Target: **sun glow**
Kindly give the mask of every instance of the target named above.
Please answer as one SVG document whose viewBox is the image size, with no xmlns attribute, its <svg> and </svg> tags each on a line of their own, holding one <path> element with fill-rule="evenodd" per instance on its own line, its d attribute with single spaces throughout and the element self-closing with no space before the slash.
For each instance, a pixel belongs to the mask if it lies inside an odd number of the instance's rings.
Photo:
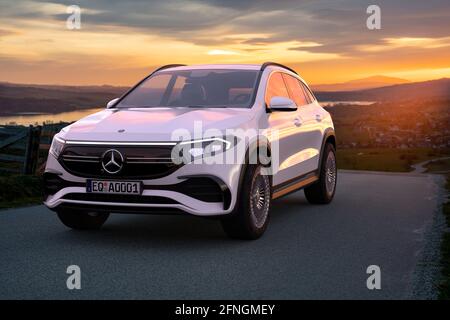
<svg viewBox="0 0 450 320">
<path fill-rule="evenodd" d="M 444 36 L 431 27 L 429 32 L 415 35 L 411 30 L 402 34 L 402 30 L 383 30 L 374 37 L 364 37 L 348 29 L 335 29 L 344 37 L 330 36 L 334 25 L 320 24 L 324 28 L 315 29 L 313 16 L 301 10 L 277 10 L 243 12 L 231 6 L 226 8 L 207 3 L 186 3 L 182 9 L 162 6 L 154 8 L 168 13 L 164 21 L 143 19 L 142 24 L 131 25 L 138 19 L 156 17 L 150 5 L 142 4 L 143 10 L 133 16 L 114 21 L 102 20 L 103 15 L 113 16 L 116 12 L 107 6 L 95 5 L 82 7 L 81 30 L 67 30 L 65 26 L 66 5 L 17 0 L 16 4 L 0 8 L 0 81 L 28 83 L 131 85 L 157 67 L 165 64 L 260 63 L 267 61 L 275 61 L 286 64 L 298 70 L 307 81 L 314 83 L 335 83 L 377 74 L 392 75 L 411 80 L 422 80 L 449 76 L 450 36 Z M 189 18 L 190 14 L 207 9 L 211 17 L 201 18 Z"/>
<path fill-rule="evenodd" d="M 240 54 L 234 51 L 226 50 L 215 49 L 207 52 L 208 55 L 237 55 Z"/>
<path fill-rule="evenodd" d="M 369 52 L 378 52 L 408 47 L 413 48 L 433 49 L 446 47 L 450 47 L 450 37 L 432 38 L 422 38 L 404 37 L 402 38 L 387 38 L 383 39 L 383 43 L 381 44 L 357 46 L 358 50 Z"/>
</svg>

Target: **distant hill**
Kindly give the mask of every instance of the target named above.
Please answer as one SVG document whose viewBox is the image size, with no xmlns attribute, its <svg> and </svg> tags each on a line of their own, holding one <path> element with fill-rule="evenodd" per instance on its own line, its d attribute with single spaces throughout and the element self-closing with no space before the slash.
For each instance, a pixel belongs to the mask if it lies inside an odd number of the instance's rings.
<svg viewBox="0 0 450 320">
<path fill-rule="evenodd" d="M 102 107 L 111 99 L 121 96 L 128 88 L 124 87 L 102 86 L 64 86 L 42 85 L 22 85 L 7 83 L 0 83 L 0 116 L 12 115 L 22 113 L 49 113 L 53 114 L 70 111 Z M 428 99 L 445 99 L 450 100 L 450 79 L 444 77 L 443 79 L 421 82 L 392 85 L 379 88 L 359 90 L 357 91 L 344 91 L 332 92 L 314 91 L 319 101 L 412 101 Z"/>
<path fill-rule="evenodd" d="M 325 92 L 315 91 L 315 94 L 319 101 L 404 101 L 430 99 L 450 99 L 450 78 L 442 78 L 444 79 L 395 85 L 378 88 L 355 91 Z"/>
<path fill-rule="evenodd" d="M 105 106 L 108 101 L 123 94 L 128 89 L 124 87 L 102 86 L 65 86 L 43 85 L 26 85 L 6 83 L 0 83 L 0 115 L 8 115 L 20 113 L 59 113 L 69 111 Z"/>
<path fill-rule="evenodd" d="M 378 75 L 374 76 L 350 81 L 342 83 L 330 84 L 326 84 L 312 85 L 312 89 L 316 91 L 326 92 L 331 91 L 353 91 L 367 89 L 382 87 L 390 85 L 399 84 L 409 83 L 410 81 L 403 79 Z"/>
</svg>

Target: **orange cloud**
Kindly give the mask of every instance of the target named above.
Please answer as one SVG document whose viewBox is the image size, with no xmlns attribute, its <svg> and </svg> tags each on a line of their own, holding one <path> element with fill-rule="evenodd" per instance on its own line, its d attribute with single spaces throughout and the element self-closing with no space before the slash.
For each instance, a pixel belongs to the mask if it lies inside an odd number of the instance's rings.
<svg viewBox="0 0 450 320">
<path fill-rule="evenodd" d="M 383 51 L 409 47 L 414 48 L 437 49 L 435 48 L 450 47 L 450 37 L 430 38 L 408 37 L 401 37 L 399 38 L 388 38 L 382 39 L 384 43 L 380 44 L 373 44 L 357 46 L 357 49 L 368 52 L 379 52 Z"/>
</svg>

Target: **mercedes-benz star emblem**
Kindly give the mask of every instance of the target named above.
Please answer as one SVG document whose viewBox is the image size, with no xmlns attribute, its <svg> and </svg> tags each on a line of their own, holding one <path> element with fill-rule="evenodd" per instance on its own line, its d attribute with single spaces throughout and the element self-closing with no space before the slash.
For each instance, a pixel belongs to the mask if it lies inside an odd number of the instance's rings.
<svg viewBox="0 0 450 320">
<path fill-rule="evenodd" d="M 105 152 L 102 157 L 102 166 L 105 171 L 111 174 L 115 174 L 119 172 L 122 169 L 124 161 L 122 154 L 117 150 L 113 149 L 110 149 Z"/>
</svg>

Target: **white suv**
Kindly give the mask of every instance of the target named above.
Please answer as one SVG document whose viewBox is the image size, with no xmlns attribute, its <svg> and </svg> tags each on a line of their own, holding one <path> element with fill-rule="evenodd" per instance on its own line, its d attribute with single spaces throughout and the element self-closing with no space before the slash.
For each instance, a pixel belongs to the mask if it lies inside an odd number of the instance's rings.
<svg viewBox="0 0 450 320">
<path fill-rule="evenodd" d="M 337 176 L 335 150 L 335 135 L 331 117 L 319 104 L 308 86 L 292 69 L 276 63 L 266 63 L 262 65 L 204 65 L 196 66 L 170 65 L 159 68 L 122 96 L 109 102 L 106 109 L 86 117 L 62 129 L 53 139 L 44 175 L 45 187 L 45 205 L 55 211 L 66 226 L 76 229 L 99 229 L 111 213 L 150 213 L 165 214 L 176 213 L 218 217 L 226 233 L 231 237 L 254 239 L 262 235 L 268 225 L 270 201 L 303 188 L 310 203 L 330 203 L 335 193 Z"/>
</svg>

